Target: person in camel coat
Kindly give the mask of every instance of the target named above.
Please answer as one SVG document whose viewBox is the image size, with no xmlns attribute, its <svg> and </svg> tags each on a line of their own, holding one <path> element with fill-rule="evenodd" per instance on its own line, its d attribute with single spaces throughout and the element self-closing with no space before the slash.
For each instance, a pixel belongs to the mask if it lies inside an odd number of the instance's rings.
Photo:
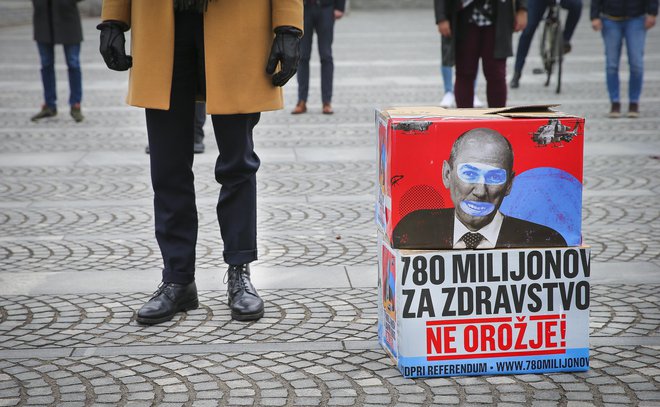
<svg viewBox="0 0 660 407">
<path fill-rule="evenodd" d="M 198 223 L 193 174 L 194 114 L 196 101 L 205 101 L 207 113 L 211 115 L 219 153 L 215 167 L 215 178 L 222 185 L 216 209 L 224 246 L 223 259 L 227 265 L 228 303 L 233 318 L 239 320 L 256 320 L 264 315 L 264 304 L 250 280 L 250 263 L 257 259 L 256 234 L 256 173 L 261 162 L 254 150 L 252 132 L 260 117 L 260 112 L 283 108 L 282 86 L 295 74 L 299 57 L 299 40 L 303 33 L 303 0 L 238 1 L 234 0 L 103 0 L 100 51 L 108 67 L 115 70 L 130 70 L 127 104 L 145 108 L 154 195 L 155 233 L 163 259 L 162 282 L 152 297 L 138 312 L 137 321 L 144 324 L 155 324 L 172 319 L 176 313 L 198 308 L 198 300 L 195 282 L 195 251 Z M 130 56 L 126 54 L 124 33 L 130 30 L 131 39 Z"/>
</svg>

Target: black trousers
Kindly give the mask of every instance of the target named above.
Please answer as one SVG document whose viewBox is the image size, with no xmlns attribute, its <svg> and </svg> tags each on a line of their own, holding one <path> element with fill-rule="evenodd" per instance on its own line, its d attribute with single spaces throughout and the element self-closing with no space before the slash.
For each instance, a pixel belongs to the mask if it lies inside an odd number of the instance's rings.
<svg viewBox="0 0 660 407">
<path fill-rule="evenodd" d="M 192 170 L 195 121 L 195 94 L 204 89 L 203 21 L 201 14 L 190 12 L 177 12 L 175 16 L 175 40 L 174 67 L 169 110 L 145 109 L 151 161 L 151 176 L 154 193 L 155 234 L 163 259 L 163 281 L 185 284 L 194 281 L 195 263 L 195 251 L 198 229 L 198 216 L 195 200 L 194 175 Z M 248 263 L 257 259 L 256 236 L 256 173 L 261 162 L 254 151 L 252 132 L 260 117 L 260 113 L 211 116 L 219 152 L 215 167 L 215 178 L 221 185 L 217 207 L 217 215 L 224 247 L 223 258 L 226 263 L 235 265 Z"/>
</svg>

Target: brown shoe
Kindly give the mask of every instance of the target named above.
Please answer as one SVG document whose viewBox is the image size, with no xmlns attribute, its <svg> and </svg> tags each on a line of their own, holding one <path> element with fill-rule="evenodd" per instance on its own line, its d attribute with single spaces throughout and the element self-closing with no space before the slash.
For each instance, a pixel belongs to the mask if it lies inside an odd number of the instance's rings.
<svg viewBox="0 0 660 407">
<path fill-rule="evenodd" d="M 290 113 L 293 114 L 302 114 L 307 112 L 306 103 L 305 101 L 299 101 L 292 112 Z"/>
<path fill-rule="evenodd" d="M 35 122 L 41 119 L 53 117 L 57 115 L 57 109 L 55 108 L 48 107 L 47 105 L 43 105 L 41 111 L 31 117 L 31 121 Z"/>
<path fill-rule="evenodd" d="M 70 114 L 73 119 L 78 123 L 83 121 L 84 117 L 81 111 L 80 103 L 75 105 L 71 106 Z"/>
<path fill-rule="evenodd" d="M 630 103 L 629 106 L 629 108 L 627 116 L 630 118 L 638 118 L 639 116 L 639 104 L 637 103 Z"/>
<path fill-rule="evenodd" d="M 607 116 L 610 118 L 619 118 L 621 115 L 621 107 L 620 102 L 613 102 L 611 105 L 611 109 Z"/>
<path fill-rule="evenodd" d="M 330 103 L 324 103 L 323 106 L 322 113 L 325 114 L 333 114 L 334 112 Z"/>
</svg>

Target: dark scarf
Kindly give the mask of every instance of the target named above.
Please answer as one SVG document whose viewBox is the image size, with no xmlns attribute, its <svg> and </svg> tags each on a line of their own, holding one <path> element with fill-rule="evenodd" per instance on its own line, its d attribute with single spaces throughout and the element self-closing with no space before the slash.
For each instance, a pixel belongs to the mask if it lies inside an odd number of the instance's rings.
<svg viewBox="0 0 660 407">
<path fill-rule="evenodd" d="M 186 11 L 190 10 L 195 11 L 202 13 L 207 10 L 209 0 L 174 0 L 174 9 L 177 11 Z"/>
</svg>

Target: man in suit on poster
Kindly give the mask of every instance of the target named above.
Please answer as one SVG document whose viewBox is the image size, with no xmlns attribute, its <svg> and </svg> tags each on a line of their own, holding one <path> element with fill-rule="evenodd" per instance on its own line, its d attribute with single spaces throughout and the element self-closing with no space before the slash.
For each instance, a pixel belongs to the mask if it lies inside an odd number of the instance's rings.
<svg viewBox="0 0 660 407">
<path fill-rule="evenodd" d="M 499 210 L 504 198 L 510 193 L 515 175 L 513 171 L 513 150 L 508 140 L 494 130 L 485 128 L 477 128 L 468 131 L 460 136 L 453 144 L 448 160 L 443 162 L 442 179 L 444 186 L 449 189 L 454 208 L 438 209 L 422 209 L 411 212 L 399 221 L 393 232 L 393 241 L 396 247 L 414 249 L 439 249 L 443 248 L 466 249 L 481 249 L 534 246 L 566 246 L 566 241 L 559 233 L 548 227 L 524 220 L 504 215 Z"/>
</svg>

